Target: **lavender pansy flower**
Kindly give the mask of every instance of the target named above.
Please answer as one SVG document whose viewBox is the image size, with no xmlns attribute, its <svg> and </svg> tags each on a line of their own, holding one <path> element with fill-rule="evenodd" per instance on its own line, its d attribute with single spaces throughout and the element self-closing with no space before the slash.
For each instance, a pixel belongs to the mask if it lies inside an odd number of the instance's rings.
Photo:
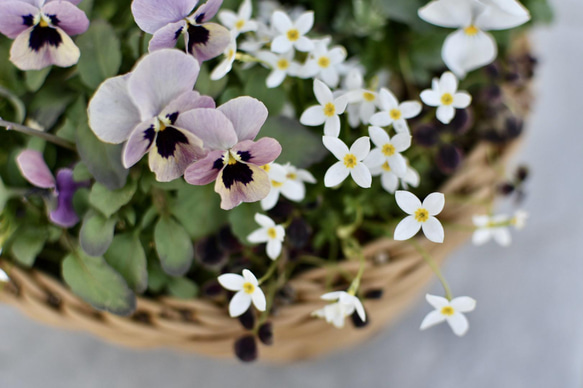
<svg viewBox="0 0 583 388">
<path fill-rule="evenodd" d="M 10 59 L 20 70 L 38 70 L 53 64 L 60 67 L 69 67 L 79 62 L 80 52 L 70 37 L 84 32 L 88 29 L 89 21 L 83 11 L 75 7 L 81 0 L 0 0 L 0 33 L 14 40 L 10 52 Z"/>
<path fill-rule="evenodd" d="M 186 50 L 201 62 L 214 58 L 224 52 L 231 40 L 231 34 L 226 28 L 218 24 L 207 22 L 218 12 L 223 0 L 209 0 L 192 13 L 199 0 L 134 0 L 131 7 L 134 18 L 139 27 L 144 31 L 154 35 L 149 45 L 149 50 L 153 51 L 165 48 L 171 48 L 175 46 L 180 36 L 184 35 Z"/>
<path fill-rule="evenodd" d="M 73 178 L 73 170 L 66 168 L 60 169 L 55 178 L 46 164 L 41 153 L 35 150 L 25 150 L 20 153 L 16 159 L 19 168 L 24 178 L 34 186 L 52 191 L 52 196 L 51 200 L 57 203 L 51 205 L 55 208 L 49 212 L 49 218 L 55 224 L 65 228 L 69 228 L 75 225 L 79 222 L 79 218 L 75 212 L 73 206 L 73 197 L 77 189 L 88 186 L 88 182 L 76 182 Z"/>
<path fill-rule="evenodd" d="M 242 202 L 256 202 L 266 197 L 271 189 L 271 185 L 267 172 L 260 167 L 272 162 L 281 154 L 281 145 L 273 138 L 263 138 L 258 141 L 253 141 L 267 118 L 268 112 L 264 104 L 253 98 L 245 96 L 233 99 L 217 108 L 216 112 L 221 112 L 221 116 L 211 115 L 214 110 L 194 110 L 182 115 L 179 121 L 189 128 L 203 140 L 206 148 L 210 151 L 206 157 L 188 167 L 185 172 L 185 180 L 189 183 L 195 185 L 204 185 L 215 181 L 215 190 L 221 197 L 221 208 L 226 210 L 234 208 Z"/>
<path fill-rule="evenodd" d="M 116 144 L 126 142 L 121 160 L 127 169 L 135 164 L 149 151 L 149 168 L 155 173 L 157 181 L 170 181 L 182 176 L 186 167 L 206 155 L 201 139 L 188 129 L 176 123 L 183 113 L 194 109 L 215 107 L 214 100 L 193 90 L 199 71 L 199 64 L 194 58 L 178 50 L 166 49 L 149 54 L 143 58 L 129 74 L 108 79 L 99 87 L 89 104 L 88 110 L 90 127 L 99 139 L 105 142 Z M 211 109 L 210 117 L 222 114 Z"/>
</svg>

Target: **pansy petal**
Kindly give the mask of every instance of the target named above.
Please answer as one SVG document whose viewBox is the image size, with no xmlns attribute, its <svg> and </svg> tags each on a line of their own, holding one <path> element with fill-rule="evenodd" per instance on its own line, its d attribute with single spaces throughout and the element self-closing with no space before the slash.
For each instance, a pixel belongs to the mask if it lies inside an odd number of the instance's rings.
<svg viewBox="0 0 583 388">
<path fill-rule="evenodd" d="M 122 162 L 125 168 L 129 168 L 136 164 L 150 149 L 156 136 L 155 129 L 155 119 L 153 119 L 139 124 L 131 133 L 124 147 L 122 155 Z"/>
<path fill-rule="evenodd" d="M 402 210 L 408 214 L 413 214 L 422 206 L 421 202 L 415 195 L 410 192 L 402 190 L 396 192 L 395 198 L 397 203 Z"/>
<path fill-rule="evenodd" d="M 236 163 L 235 164 L 226 166 L 219 174 L 215 183 L 215 190 L 221 197 L 221 208 L 228 211 L 243 202 L 255 202 L 259 201 L 267 196 L 271 188 L 271 184 L 267 173 L 262 169 L 252 164 Z"/>
<path fill-rule="evenodd" d="M 344 142 L 336 137 L 328 136 L 323 136 L 322 140 L 325 147 L 339 160 L 343 160 L 346 154 L 349 153 L 349 149 Z"/>
<path fill-rule="evenodd" d="M 11 39 L 15 39 L 17 36 L 30 27 L 30 25 L 24 23 L 23 17 L 27 16 L 34 17 L 39 13 L 39 9 L 33 5 L 18 1 L 5 1 L 0 3 L 0 33 Z"/>
<path fill-rule="evenodd" d="M 131 7 L 132 13 L 136 22 L 141 29 L 146 32 L 152 34 L 170 23 L 174 23 L 188 16 L 196 5 L 199 0 L 133 0 Z"/>
<path fill-rule="evenodd" d="M 414 216 L 411 215 L 404 218 L 397 226 L 394 233 L 394 240 L 401 241 L 406 240 L 416 235 L 421 228 L 421 224 L 415 220 Z"/>
<path fill-rule="evenodd" d="M 237 142 L 237 135 L 234 130 L 232 122 L 219 110 L 206 108 L 208 109 L 194 109 L 186 112 L 179 115 L 175 125 L 190 131 L 202 140 L 205 149 L 212 150 L 227 150 L 234 146 Z"/>
<path fill-rule="evenodd" d="M 282 249 L 282 245 L 281 241 L 270 239 L 267 243 L 266 249 L 267 255 L 267 256 L 273 260 L 277 259 L 278 258 L 280 254 Z"/>
<path fill-rule="evenodd" d="M 424 235 L 431 241 L 437 243 L 443 243 L 444 239 L 444 230 L 442 225 L 436 217 L 430 216 L 426 221 L 422 223 L 422 227 Z"/>
<path fill-rule="evenodd" d="M 295 27 L 297 28 L 301 35 L 304 35 L 310 31 L 314 23 L 314 13 L 313 11 L 309 11 L 301 14 L 295 22 Z"/>
<path fill-rule="evenodd" d="M 251 163 L 260 166 L 262 166 L 272 162 L 281 154 L 282 148 L 279 142 L 273 138 L 265 137 L 255 142 L 248 140 L 239 143 L 231 149 L 238 153 L 244 162 Z"/>
<path fill-rule="evenodd" d="M 156 31 L 153 35 L 152 39 L 150 40 L 148 49 L 151 52 L 159 50 L 166 48 L 171 48 L 175 47 L 178 40 L 182 35 L 182 33 L 186 27 L 186 21 L 181 20 L 173 23 L 170 23 Z"/>
<path fill-rule="evenodd" d="M 204 25 L 188 26 L 188 52 L 192 54 L 200 63 L 216 57 L 223 53 L 231 41 L 231 35 L 228 29 L 216 23 L 205 23 Z"/>
<path fill-rule="evenodd" d="M 44 27 L 51 30 L 50 40 L 40 40 L 32 39 L 37 45 L 31 47 L 31 34 L 36 34 L 34 26 L 19 35 L 13 42 L 10 52 L 10 61 L 21 70 L 39 70 L 51 65 L 55 65 L 61 67 L 69 67 L 75 65 L 78 61 L 80 56 L 80 52 L 78 48 L 67 34 L 59 28 Z"/>
<path fill-rule="evenodd" d="M 467 107 L 471 104 L 472 98 L 470 94 L 466 92 L 459 92 L 454 95 L 453 106 L 458 109 L 462 109 Z"/>
<path fill-rule="evenodd" d="M 80 34 L 88 30 L 89 25 L 89 21 L 85 13 L 74 5 L 66 1 L 53 1 L 43 6 L 42 10 L 44 14 L 55 15 L 58 20 L 57 26 L 70 36 Z"/>
<path fill-rule="evenodd" d="M 327 118 L 324 112 L 323 107 L 319 105 L 315 105 L 308 108 L 303 112 L 300 118 L 300 123 L 307 126 L 317 126 L 325 123 Z"/>
<path fill-rule="evenodd" d="M 234 274 L 224 274 L 219 276 L 217 280 L 221 285 L 223 287 L 228 290 L 233 291 L 238 291 L 242 290 L 245 281 L 242 275 Z"/>
<path fill-rule="evenodd" d="M 357 163 L 355 167 L 350 170 L 350 174 L 353 179 L 360 187 L 365 188 L 370 188 L 372 181 L 372 176 L 369 169 L 362 163 Z"/>
<path fill-rule="evenodd" d="M 191 91 L 184 93 L 173 100 L 164 108 L 160 114 L 160 116 L 170 119 L 177 115 L 179 120 L 181 114 L 194 109 L 204 108 L 215 109 L 215 102 L 212 97 L 202 95 L 196 91 Z M 177 120 L 175 124 L 185 129 Z"/>
<path fill-rule="evenodd" d="M 205 185 L 214 181 L 217 177 L 223 165 L 223 151 L 212 151 L 204 158 L 192 164 L 186 168 L 184 175 L 185 181 L 192 185 Z M 217 164 L 221 167 L 217 168 Z"/>
<path fill-rule="evenodd" d="M 480 31 L 473 36 L 469 36 L 461 29 L 447 36 L 442 49 L 442 57 L 447 67 L 459 77 L 463 78 L 468 72 L 486 65 L 494 61 L 497 55 L 497 47 L 496 42 L 490 34 Z"/>
<path fill-rule="evenodd" d="M 432 311 L 426 315 L 420 326 L 420 330 L 424 330 L 445 321 L 445 316 L 443 315 L 438 311 Z"/>
<path fill-rule="evenodd" d="M 338 185 L 344 181 L 348 176 L 351 172 L 344 166 L 343 162 L 339 161 L 330 167 L 325 174 L 324 181 L 325 187 L 334 187 Z"/>
<path fill-rule="evenodd" d="M 215 16 L 222 4 L 224 0 L 208 0 L 198 8 L 193 16 L 197 23 L 204 23 L 211 19 Z"/>
<path fill-rule="evenodd" d="M 450 303 L 449 303 L 448 299 L 445 298 L 437 295 L 427 294 L 426 294 L 425 298 L 428 303 L 437 310 L 441 310 L 444 307 L 449 306 Z"/>
<path fill-rule="evenodd" d="M 468 312 L 470 312 L 474 310 L 476 306 L 476 302 L 473 298 L 465 296 L 460 296 L 462 297 L 457 297 L 451 300 L 450 305 L 457 311 L 459 311 L 463 313 Z"/>
<path fill-rule="evenodd" d="M 78 185 L 73 178 L 73 170 L 69 169 L 62 169 L 57 172 L 56 180 L 57 184 L 56 184 L 58 195 L 57 202 L 57 206 L 55 210 L 51 211 L 49 216 L 52 222 L 65 228 L 69 228 L 75 225 L 79 222 L 79 218 L 74 209 L 73 204 L 73 198 Z"/>
<path fill-rule="evenodd" d="M 22 175 L 28 182 L 37 187 L 49 189 L 55 187 L 55 179 L 44 159 L 41 152 L 34 150 L 28 149 L 19 153 L 16 159 L 18 167 Z"/>
<path fill-rule="evenodd" d="M 266 299 L 265 295 L 262 290 L 258 287 L 257 287 L 254 293 L 251 295 L 253 304 L 257 310 L 261 311 L 265 311 L 266 307 Z"/>
<path fill-rule="evenodd" d="M 445 197 L 443 193 L 435 192 L 428 195 L 424 200 L 422 206 L 427 209 L 429 215 L 434 216 L 438 214 L 443 210 L 445 203 Z"/>
<path fill-rule="evenodd" d="M 461 336 L 465 335 L 469 328 L 469 324 L 467 318 L 462 314 L 457 312 L 452 315 L 445 318 L 453 331 L 457 336 Z"/>
<path fill-rule="evenodd" d="M 455 115 L 455 109 L 453 106 L 449 105 L 445 105 L 443 106 L 439 106 L 436 111 L 436 116 L 439 121 L 444 124 L 449 124 L 453 119 Z"/>
<path fill-rule="evenodd" d="M 229 304 L 229 313 L 231 317 L 237 317 L 241 315 L 247 311 L 251 305 L 252 301 L 252 297 L 248 294 L 243 291 L 239 291 L 234 295 Z"/>
<path fill-rule="evenodd" d="M 425 6 L 419 9 L 418 14 L 420 18 L 429 23 L 442 27 L 455 28 L 469 25 L 471 23 L 473 15 L 472 8 L 476 2 L 465 0 L 434 0 Z"/>
<path fill-rule="evenodd" d="M 356 156 L 357 160 L 361 161 L 369 154 L 370 150 L 370 137 L 364 136 L 359 138 L 355 141 L 351 147 L 349 152 Z"/>
<path fill-rule="evenodd" d="M 232 123 L 239 141 L 254 140 L 268 116 L 268 110 L 262 102 L 252 97 L 244 96 L 233 99 L 216 108 L 225 115 Z"/>
</svg>

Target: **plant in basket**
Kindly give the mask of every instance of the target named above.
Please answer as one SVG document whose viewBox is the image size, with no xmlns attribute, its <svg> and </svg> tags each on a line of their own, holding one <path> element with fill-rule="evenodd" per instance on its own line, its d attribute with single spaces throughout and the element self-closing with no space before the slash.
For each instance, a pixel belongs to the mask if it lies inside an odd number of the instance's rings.
<svg viewBox="0 0 583 388">
<path fill-rule="evenodd" d="M 503 162 L 521 133 L 530 98 L 529 86 L 535 64 L 523 34 L 532 22 L 545 22 L 551 14 L 545 1 L 488 0 L 293 1 L 207 0 L 44 1 L 7 0 L 0 2 L 0 118 L 0 178 L 0 235 L 3 299 L 16 304 L 28 294 L 64 322 L 68 304 L 93 324 L 93 332 L 124 342 L 138 344 L 146 328 L 161 335 L 142 339 L 146 346 L 176 346 L 211 354 L 234 354 L 246 362 L 265 352 L 267 358 L 299 358 L 342 346 L 356 329 L 372 333 L 421 290 L 431 270 L 443 285 L 443 295 L 426 295 L 432 309 L 420 325 L 422 330 L 446 320 L 456 335 L 465 335 L 469 326 L 466 316 L 477 304 L 471 297 L 452 293 L 438 266 L 445 255 L 468 237 L 477 245 L 492 240 L 508 246 L 513 230 L 523 227 L 527 215 L 518 208 L 512 216 L 493 212 L 493 199 L 497 194 L 522 200 L 528 172 L 524 166 L 508 178 Z M 327 344 L 318 345 L 317 336 L 325 336 Z M 102 333 L 95 326 L 114 325 Z"/>
</svg>

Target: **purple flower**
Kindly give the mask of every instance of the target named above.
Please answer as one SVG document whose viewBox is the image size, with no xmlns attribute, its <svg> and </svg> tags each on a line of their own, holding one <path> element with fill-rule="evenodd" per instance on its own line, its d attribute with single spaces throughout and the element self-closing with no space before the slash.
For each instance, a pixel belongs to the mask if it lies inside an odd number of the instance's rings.
<svg viewBox="0 0 583 388">
<path fill-rule="evenodd" d="M 41 153 L 37 151 L 28 149 L 21 152 L 16 159 L 19 168 L 24 178 L 36 187 L 52 190 L 52 200 L 55 202 L 54 209 L 49 212 L 49 218 L 55 224 L 65 228 L 70 228 L 78 223 L 79 219 L 73 208 L 73 196 L 78 188 L 88 186 L 88 182 L 76 182 L 73 178 L 73 170 L 66 168 L 60 169 L 55 178 L 46 164 Z"/>
<path fill-rule="evenodd" d="M 131 8 L 136 22 L 143 31 L 154 35 L 149 45 L 149 50 L 153 51 L 165 48 L 171 48 L 175 46 L 180 36 L 184 35 L 186 50 L 201 62 L 211 59 L 223 53 L 231 40 L 230 33 L 226 28 L 215 23 L 206 23 L 218 12 L 223 0 L 209 0 L 192 13 L 199 0 L 133 0 Z"/>
<path fill-rule="evenodd" d="M 215 181 L 215 190 L 221 197 L 221 208 L 226 210 L 231 209 L 243 202 L 256 202 L 266 197 L 271 189 L 271 185 L 267 172 L 260 167 L 274 161 L 281 152 L 281 145 L 273 138 L 262 138 L 258 142 L 253 141 L 267 118 L 268 112 L 264 104 L 252 97 L 239 97 L 228 102 L 213 110 L 208 109 L 191 111 L 181 116 L 180 120 L 202 139 L 206 148 L 210 151 L 205 158 L 196 162 L 187 168 L 185 172 L 185 180 L 189 183 L 195 185 L 204 185 Z M 220 116 L 210 114 L 217 111 L 222 112 Z M 203 123 L 209 124 L 203 127 Z"/>
<path fill-rule="evenodd" d="M 70 37 L 84 32 L 88 29 L 89 21 L 83 11 L 75 6 L 82 0 L 0 0 L 0 33 L 14 40 L 10 52 L 10 59 L 20 70 L 38 70 L 53 64 L 60 67 L 70 67 L 78 62 L 80 54 L 78 47 L 74 44 Z"/>
<path fill-rule="evenodd" d="M 131 73 L 106 80 L 98 89 L 88 105 L 89 124 L 96 136 L 104 142 L 117 144 L 126 142 L 121 160 L 127 169 L 135 164 L 149 151 L 149 168 L 155 173 L 157 181 L 170 181 L 182 176 L 186 167 L 195 161 L 206 156 L 201 139 L 186 127 L 180 125 L 179 120 L 184 113 L 194 109 L 205 108 L 215 108 L 214 100 L 193 90 L 199 71 L 199 64 L 194 58 L 178 50 L 164 49 L 147 55 L 137 64 Z M 222 114 L 211 109 L 216 116 Z"/>
</svg>

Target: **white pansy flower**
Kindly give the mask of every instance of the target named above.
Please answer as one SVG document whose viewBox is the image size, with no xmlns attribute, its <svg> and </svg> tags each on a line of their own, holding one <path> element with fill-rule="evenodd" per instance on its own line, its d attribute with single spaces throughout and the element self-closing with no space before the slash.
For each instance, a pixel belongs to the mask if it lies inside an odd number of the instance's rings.
<svg viewBox="0 0 583 388">
<path fill-rule="evenodd" d="M 485 31 L 494 30 L 502 30 L 516 27 L 525 23 L 531 18 L 527 9 L 515 0 L 435 0 L 418 10 L 419 17 L 427 22 L 442 27 L 459 29 L 447 37 L 442 48 L 442 57 L 447 67 L 459 77 L 464 78 L 467 72 L 477 69 L 494 61 L 497 55 L 497 46 L 494 37 Z"/>
<path fill-rule="evenodd" d="M 324 134 L 327 136 L 333 136 L 338 137 L 340 130 L 341 124 L 339 115 L 345 111 L 347 104 L 347 99 L 343 96 L 335 98 L 331 90 L 321 81 L 316 79 L 314 82 L 313 90 L 317 100 L 320 105 L 311 106 L 304 111 L 300 118 L 300 123 L 307 126 L 316 126 L 324 124 Z"/>
<path fill-rule="evenodd" d="M 329 87 L 333 88 L 337 87 L 340 79 L 338 68 L 339 65 L 343 63 L 347 55 L 346 49 L 341 46 L 336 46 L 328 50 L 328 46 L 330 43 L 330 38 L 325 38 L 323 39 L 314 41 L 314 49 L 310 51 L 309 56 L 301 71 L 300 75 L 304 78 L 312 78 L 316 77 L 326 83 Z"/>
<path fill-rule="evenodd" d="M 248 310 L 252 303 L 260 311 L 265 311 L 266 307 L 266 299 L 262 290 L 259 286 L 258 280 L 251 271 L 246 269 L 241 272 L 243 276 L 231 273 L 218 276 L 218 281 L 225 289 L 236 292 L 229 304 L 229 313 L 231 317 L 238 317 Z"/>
<path fill-rule="evenodd" d="M 262 60 L 269 65 L 272 70 L 265 81 L 268 88 L 274 88 L 280 85 L 288 75 L 294 76 L 298 74 L 300 65 L 297 62 L 293 61 L 294 55 L 294 51 L 290 51 L 283 54 L 277 54 L 267 51 L 259 51 L 256 55 L 258 59 Z"/>
<path fill-rule="evenodd" d="M 358 68 L 354 68 L 348 73 L 344 79 L 343 86 L 347 91 L 346 96 L 348 100 L 347 114 L 349 123 L 352 128 L 356 128 L 361 124 L 367 124 L 372 116 L 375 112 L 379 101 L 377 92 L 364 88 L 363 72 Z"/>
<path fill-rule="evenodd" d="M 458 85 L 458 81 L 454 74 L 450 72 L 446 72 L 441 75 L 440 79 L 434 78 L 432 82 L 432 89 L 428 89 L 421 92 L 420 97 L 423 102 L 427 105 L 437 107 L 436 117 L 441 123 L 448 124 L 455 118 L 456 109 L 462 109 L 468 107 L 472 100 L 471 95 L 464 91 L 457 92 Z"/>
<path fill-rule="evenodd" d="M 366 165 L 362 162 L 368 155 L 370 151 L 370 141 L 368 137 L 361 137 L 354 142 L 349 150 L 347 146 L 343 141 L 335 137 L 329 136 L 323 136 L 323 144 L 339 161 L 330 167 L 325 174 L 324 181 L 326 187 L 333 187 L 339 185 L 350 175 L 355 182 L 361 187 L 368 188 L 371 186 L 372 178 L 370 171 Z"/>
<path fill-rule="evenodd" d="M 462 336 L 469 330 L 469 324 L 467 319 L 463 313 L 471 312 L 475 309 L 476 301 L 470 297 L 464 296 L 454 298 L 450 301 L 446 298 L 430 294 L 426 294 L 426 301 L 436 309 L 429 313 L 422 322 L 420 329 L 424 330 L 442 322 L 446 321 L 457 336 Z"/>
<path fill-rule="evenodd" d="M 405 159 L 400 153 L 408 149 L 411 145 L 411 136 L 406 133 L 400 133 L 391 138 L 385 130 L 379 127 L 371 126 L 369 129 L 370 138 L 377 148 L 373 149 L 365 161 L 365 165 L 370 166 L 387 163 L 389 168 L 399 177 L 404 177 L 407 170 L 407 163 Z"/>
<path fill-rule="evenodd" d="M 262 227 L 255 231 L 248 236 L 247 240 L 252 243 L 266 243 L 266 250 L 268 257 L 274 260 L 278 258 L 282 250 L 282 245 L 285 235 L 285 228 L 281 225 L 276 225 L 274 221 L 267 216 L 257 213 L 255 215 L 255 221 Z"/>
<path fill-rule="evenodd" d="M 263 210 L 270 210 L 277 204 L 280 194 L 292 201 L 298 202 L 303 200 L 306 194 L 305 183 L 317 183 L 312 174 L 306 170 L 296 168 L 289 163 L 283 166 L 273 163 L 264 167 L 270 178 L 272 187 L 267 197 L 261 200 L 261 206 Z"/>
<path fill-rule="evenodd" d="M 252 31 L 256 31 L 258 27 L 258 22 L 251 20 L 252 10 L 252 5 L 250 0 L 244 0 L 238 9 L 238 13 L 228 10 L 222 10 L 218 15 L 219 21 L 226 27 L 231 30 L 232 35 L 236 37 L 241 33 Z"/>
<path fill-rule="evenodd" d="M 370 119 L 370 124 L 375 126 L 384 127 L 392 125 L 397 133 L 410 133 L 406 120 L 416 116 L 422 111 L 422 105 L 416 101 L 407 101 L 400 103 L 394 95 L 386 88 L 381 88 L 379 96 L 379 106 L 381 111 L 373 115 Z"/>
<path fill-rule="evenodd" d="M 234 62 L 236 58 L 237 48 L 236 38 L 232 35 L 231 41 L 223 53 L 224 58 L 215 68 L 211 73 L 210 78 L 212 80 L 218 80 L 222 78 L 231 71 Z"/>
<path fill-rule="evenodd" d="M 287 14 L 281 11 L 275 11 L 271 18 L 271 26 L 280 34 L 271 42 L 271 50 L 276 53 L 284 53 L 294 49 L 303 52 L 308 52 L 314 49 L 314 44 L 310 39 L 305 36 L 312 28 L 314 21 L 314 13 L 311 11 L 306 12 L 299 16 L 294 23 Z"/>
<path fill-rule="evenodd" d="M 491 240 L 492 239 L 502 246 L 509 246 L 511 242 L 510 226 L 515 226 L 516 229 L 523 229 L 528 214 L 526 212 L 518 210 L 512 218 L 504 214 L 491 216 L 487 215 L 476 215 L 472 217 L 473 223 L 476 228 L 472 236 L 472 242 L 476 245 L 482 245 Z"/>
<path fill-rule="evenodd" d="M 399 207 L 409 215 L 400 222 L 397 226 L 394 233 L 394 239 L 399 241 L 408 239 L 414 236 L 421 228 L 427 238 L 431 241 L 438 243 L 444 242 L 444 229 L 440 222 L 435 216 L 440 213 L 443 209 L 445 202 L 444 194 L 440 193 L 432 193 L 428 195 L 422 203 L 415 195 L 407 191 L 396 191 L 395 197 Z"/>
<path fill-rule="evenodd" d="M 332 324 L 337 328 L 343 328 L 344 326 L 345 318 L 351 316 L 356 311 L 363 322 L 366 321 L 366 316 L 364 308 L 360 300 L 355 296 L 344 291 L 336 291 L 322 295 L 320 299 L 332 301 L 337 300 L 337 302 L 327 305 L 321 309 L 314 311 L 311 315 L 327 320 L 325 321 Z"/>
</svg>

